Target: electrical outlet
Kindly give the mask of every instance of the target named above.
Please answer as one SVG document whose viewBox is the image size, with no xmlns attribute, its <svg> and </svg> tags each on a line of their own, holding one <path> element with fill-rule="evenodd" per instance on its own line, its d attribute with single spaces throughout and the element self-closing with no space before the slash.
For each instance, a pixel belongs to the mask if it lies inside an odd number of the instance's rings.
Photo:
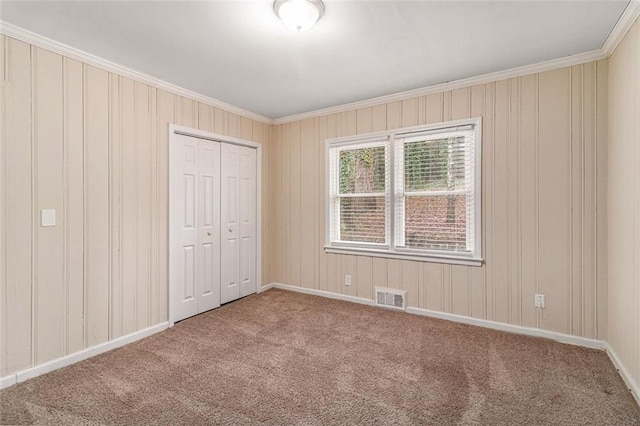
<svg viewBox="0 0 640 426">
<path fill-rule="evenodd" d="M 545 308 L 545 295 L 543 294 L 535 294 L 535 300 L 534 298 L 536 308 Z"/>
<path fill-rule="evenodd" d="M 351 284 L 351 275 L 345 275 L 344 282 L 344 283 L 346 286 L 350 286 Z"/>
</svg>

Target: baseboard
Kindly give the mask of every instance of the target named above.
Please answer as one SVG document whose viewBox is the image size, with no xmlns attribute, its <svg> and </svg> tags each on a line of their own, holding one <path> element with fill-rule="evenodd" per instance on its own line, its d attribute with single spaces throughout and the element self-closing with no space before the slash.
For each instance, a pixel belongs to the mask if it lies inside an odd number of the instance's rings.
<svg viewBox="0 0 640 426">
<path fill-rule="evenodd" d="M 412 307 L 407 307 L 406 312 L 412 314 L 419 315 L 482 327 L 519 334 L 530 336 L 548 338 L 563 343 L 579 346 L 603 350 L 606 348 L 606 342 L 599 340 L 592 339 L 560 333 L 534 328 L 508 324 L 447 313 Z M 269 288 L 274 288 L 314 295 L 373 306 L 375 307 L 374 300 L 335 293 L 321 290 L 305 288 L 277 283 L 271 283 Z"/>
<path fill-rule="evenodd" d="M 640 385 L 634 381 L 631 374 L 623 364 L 615 351 L 607 341 L 605 349 L 608 356 L 629 389 L 632 395 L 635 399 L 640 407 Z"/>
<path fill-rule="evenodd" d="M 274 283 L 271 283 L 264 285 L 259 288 L 257 292 L 257 293 L 261 293 L 268 290 L 272 288 L 274 288 Z"/>
<path fill-rule="evenodd" d="M 313 295 L 316 295 L 328 298 L 345 301 L 361 304 L 373 306 L 374 304 L 373 300 L 364 298 L 335 293 L 327 291 L 300 287 L 278 283 L 271 283 L 272 288 L 275 288 L 295 292 Z"/>
<path fill-rule="evenodd" d="M 74 353 L 13 374 L 0 379 L 0 389 L 4 388 L 67 366 L 97 355 L 125 345 L 164 330 L 168 328 L 168 322 L 164 322 L 112 340 Z"/>
</svg>

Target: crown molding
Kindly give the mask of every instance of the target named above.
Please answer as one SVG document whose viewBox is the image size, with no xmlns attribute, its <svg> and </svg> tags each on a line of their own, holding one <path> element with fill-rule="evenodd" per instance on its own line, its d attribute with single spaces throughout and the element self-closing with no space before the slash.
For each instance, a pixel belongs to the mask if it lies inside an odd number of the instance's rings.
<svg viewBox="0 0 640 426">
<path fill-rule="evenodd" d="M 232 113 L 238 114 L 248 118 L 268 124 L 272 124 L 272 119 L 261 115 L 223 102 L 218 100 L 181 87 L 133 69 L 115 63 L 67 45 L 48 38 L 0 20 L 0 33 L 5 35 L 48 50 L 96 67 L 166 91 L 183 96 L 210 106 L 220 108 Z"/>
<path fill-rule="evenodd" d="M 410 90 L 340 105 L 274 119 L 272 124 L 277 125 L 351 110 L 360 108 L 364 108 L 386 103 L 393 102 L 466 87 L 493 82 L 556 69 L 595 61 L 607 58 L 604 53 L 600 49 L 538 63 L 453 81 L 443 83 Z"/>
<path fill-rule="evenodd" d="M 616 24 L 603 44 L 601 50 L 607 57 L 611 55 L 629 30 L 640 15 L 640 0 L 631 0 Z"/>
<path fill-rule="evenodd" d="M 595 61 L 609 57 L 640 15 L 640 0 L 631 0 L 600 49 L 533 64 L 415 89 L 354 102 L 272 119 L 261 115 L 223 102 L 175 85 L 126 67 L 117 64 L 15 26 L 0 20 L 0 33 L 52 51 L 100 68 L 170 92 L 181 96 L 185 96 L 208 105 L 216 107 L 268 124 L 277 125 L 392 102 L 404 100 L 436 93 L 528 75 Z"/>
</svg>

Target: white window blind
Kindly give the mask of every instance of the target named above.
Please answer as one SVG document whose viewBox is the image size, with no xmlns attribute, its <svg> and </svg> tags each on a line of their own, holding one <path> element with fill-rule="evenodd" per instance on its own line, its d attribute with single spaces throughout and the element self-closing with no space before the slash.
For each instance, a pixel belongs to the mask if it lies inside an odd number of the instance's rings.
<svg viewBox="0 0 640 426">
<path fill-rule="evenodd" d="M 390 131 L 377 138 L 351 141 L 347 138 L 327 141 L 328 164 L 327 249 L 338 247 L 343 250 L 374 252 L 391 257 L 468 259 L 478 263 L 481 259 L 480 158 L 481 119 L 468 120 Z"/>
<path fill-rule="evenodd" d="M 396 246 L 402 248 L 460 252 L 471 252 L 474 247 L 474 158 L 473 147 L 474 133 L 472 128 L 466 129 L 445 129 L 441 132 L 432 132 L 420 135 L 408 135 L 396 138 L 395 145 L 396 150 L 395 161 L 396 191 L 395 201 L 396 221 Z"/>
<path fill-rule="evenodd" d="M 387 142 L 378 142 L 361 143 L 333 149 L 330 154 L 332 175 L 331 184 L 332 223 L 336 225 L 332 229 L 332 241 L 384 245 L 388 245 L 389 241 L 388 225 L 389 207 L 389 151 Z"/>
</svg>

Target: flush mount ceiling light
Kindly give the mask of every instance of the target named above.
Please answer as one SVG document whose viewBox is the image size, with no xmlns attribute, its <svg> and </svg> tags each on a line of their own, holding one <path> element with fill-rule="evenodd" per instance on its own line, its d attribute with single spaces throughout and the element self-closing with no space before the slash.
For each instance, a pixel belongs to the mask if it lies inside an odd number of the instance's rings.
<svg viewBox="0 0 640 426">
<path fill-rule="evenodd" d="M 297 31 L 303 31 L 310 28 L 323 16 L 324 10 L 324 3 L 320 0 L 275 0 L 273 6 L 275 14 L 281 19 L 286 26 Z"/>
</svg>

